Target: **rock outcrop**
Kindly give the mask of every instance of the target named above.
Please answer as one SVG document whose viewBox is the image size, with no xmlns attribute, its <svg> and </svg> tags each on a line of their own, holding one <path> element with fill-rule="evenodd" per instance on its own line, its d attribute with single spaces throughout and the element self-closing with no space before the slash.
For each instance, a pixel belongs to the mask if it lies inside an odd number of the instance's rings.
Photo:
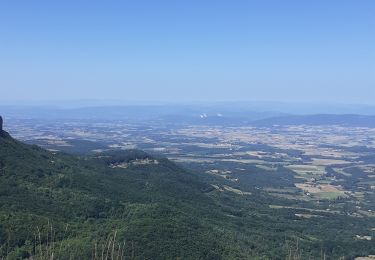
<svg viewBox="0 0 375 260">
<path fill-rule="evenodd" d="M 3 129 L 3 119 L 0 115 L 0 133 Z"/>
</svg>

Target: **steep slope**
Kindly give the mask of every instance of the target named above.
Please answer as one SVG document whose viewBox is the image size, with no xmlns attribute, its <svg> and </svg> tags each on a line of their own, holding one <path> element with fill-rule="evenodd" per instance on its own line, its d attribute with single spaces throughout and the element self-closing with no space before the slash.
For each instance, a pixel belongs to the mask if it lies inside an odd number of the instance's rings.
<svg viewBox="0 0 375 260">
<path fill-rule="evenodd" d="M 130 151 L 118 153 L 109 153 L 94 157 L 79 158 L 69 155 L 49 152 L 36 146 L 25 145 L 11 138 L 6 132 L 2 132 L 0 139 L 0 234 L 2 255 L 19 256 L 39 255 L 40 251 L 34 244 L 38 229 L 43 230 L 40 244 L 47 246 L 48 234 L 61 244 L 60 254 L 69 257 L 72 253 L 75 258 L 89 258 L 96 243 L 107 244 L 106 239 L 111 233 L 116 232 L 118 241 L 129 241 L 124 254 L 137 256 L 141 258 L 160 259 L 181 257 L 194 259 L 215 257 L 228 253 L 242 254 L 236 250 L 224 250 L 226 246 L 219 232 L 216 232 L 210 222 L 215 209 L 209 210 L 209 205 L 214 205 L 205 194 L 211 187 L 199 181 L 196 176 L 181 169 L 166 159 L 155 159 L 140 151 Z M 54 228 L 52 233 L 46 230 L 51 229 L 50 224 Z M 64 233 L 67 223 L 69 228 Z"/>
</svg>

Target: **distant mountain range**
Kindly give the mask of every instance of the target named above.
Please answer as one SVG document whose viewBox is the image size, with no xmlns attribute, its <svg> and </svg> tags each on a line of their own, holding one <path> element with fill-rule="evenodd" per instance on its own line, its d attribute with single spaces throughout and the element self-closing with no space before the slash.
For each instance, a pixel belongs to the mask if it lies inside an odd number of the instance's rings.
<svg viewBox="0 0 375 260">
<path fill-rule="evenodd" d="M 296 110 L 294 114 L 288 114 L 272 110 L 258 110 L 254 107 L 242 105 L 229 106 L 228 104 L 214 106 L 206 105 L 208 106 L 200 105 L 196 106 L 176 105 L 151 105 L 149 106 L 143 105 L 90 107 L 74 108 L 38 107 L 4 106 L 0 106 L 1 113 L 9 119 L 35 119 L 44 121 L 49 120 L 53 122 L 57 120 L 73 120 L 110 121 L 114 120 L 146 123 L 153 120 L 161 123 L 170 124 L 221 125 L 229 125 L 233 126 L 246 125 L 259 126 L 288 125 L 337 125 L 357 127 L 375 127 L 375 115 L 357 114 L 319 114 L 299 115 L 300 111 Z"/>
<path fill-rule="evenodd" d="M 356 127 L 375 127 L 375 116 L 361 115 L 355 115 L 351 114 L 345 115 L 321 114 L 316 115 L 292 115 L 277 117 L 273 117 L 255 121 L 251 122 L 252 125 L 257 126 L 268 126 L 266 127 L 277 125 L 336 125 Z"/>
<path fill-rule="evenodd" d="M 283 115 L 283 113 L 270 111 L 257 111 L 246 107 L 210 106 L 160 105 L 128 105 L 126 106 L 107 106 L 93 107 L 65 108 L 36 106 L 32 107 L 24 106 L 0 106 L 1 114 L 8 118 L 29 119 L 55 120 L 64 119 L 73 120 L 77 119 L 94 120 L 166 120 L 172 122 L 179 122 L 200 120 L 202 115 L 207 115 L 207 121 L 219 118 L 222 121 L 254 120 Z"/>
</svg>

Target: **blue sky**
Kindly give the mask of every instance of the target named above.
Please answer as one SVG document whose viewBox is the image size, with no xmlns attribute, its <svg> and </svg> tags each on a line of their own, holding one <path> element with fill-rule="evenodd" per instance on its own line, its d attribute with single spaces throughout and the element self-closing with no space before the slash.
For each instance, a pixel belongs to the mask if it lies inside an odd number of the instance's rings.
<svg viewBox="0 0 375 260">
<path fill-rule="evenodd" d="M 337 0 L 291 1 L 287 0 L 229 1 L 211 0 L 167 1 L 159 0 L 115 1 L 71 1 L 5 0 L 0 2 L 0 101 L 38 100 L 111 99 L 135 101 L 212 101 L 263 100 L 293 102 L 375 104 L 375 0 Z"/>
</svg>

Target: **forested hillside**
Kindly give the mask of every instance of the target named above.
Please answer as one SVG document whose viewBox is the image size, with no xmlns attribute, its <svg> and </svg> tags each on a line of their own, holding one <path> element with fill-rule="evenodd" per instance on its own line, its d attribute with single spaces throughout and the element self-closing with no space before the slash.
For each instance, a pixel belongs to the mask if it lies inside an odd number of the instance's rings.
<svg viewBox="0 0 375 260">
<path fill-rule="evenodd" d="M 10 259 L 30 258 L 37 259 L 130 259 L 297 259 L 320 258 L 323 252 L 327 260 L 345 256 L 349 259 L 354 256 L 374 253 L 374 241 L 353 240 L 355 233 L 371 229 L 373 223 L 363 219 L 338 215 L 333 218 L 328 214 L 321 218 L 301 219 L 295 216 L 294 211 L 273 209 L 268 206 L 281 200 L 255 192 L 242 195 L 226 190 L 215 189 L 211 184 L 225 185 L 225 181 L 187 171 L 166 159 L 152 157 L 144 152 L 135 150 L 110 152 L 82 157 L 48 151 L 38 147 L 21 143 L 2 130 L 0 139 L 0 256 Z M 349 225 L 351 229 L 342 229 Z"/>
</svg>

